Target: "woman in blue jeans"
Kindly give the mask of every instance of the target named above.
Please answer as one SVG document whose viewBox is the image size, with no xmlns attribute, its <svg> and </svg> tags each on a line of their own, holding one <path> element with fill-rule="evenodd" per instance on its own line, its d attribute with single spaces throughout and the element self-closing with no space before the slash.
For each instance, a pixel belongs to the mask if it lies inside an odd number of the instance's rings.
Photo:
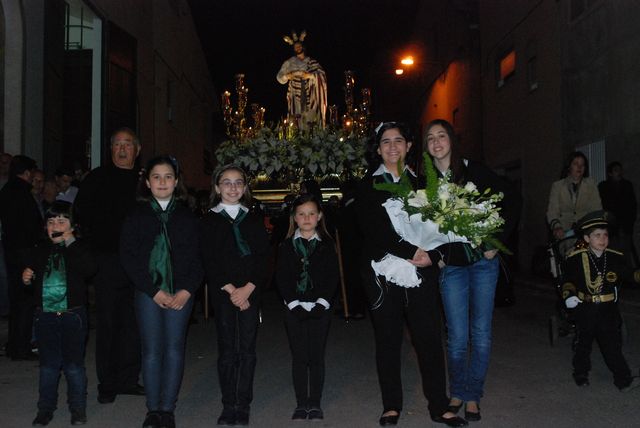
<svg viewBox="0 0 640 428">
<path fill-rule="evenodd" d="M 200 284 L 203 273 L 200 261 L 198 239 L 198 220 L 180 200 L 185 193 L 179 185 L 179 168 L 176 160 L 168 156 L 158 156 L 148 162 L 143 179 L 140 184 L 140 202 L 126 219 L 121 232 L 120 246 L 121 264 L 136 287 L 135 308 L 142 344 L 142 372 L 146 394 L 147 413 L 142 428 L 175 428 L 174 410 L 183 375 L 186 332 L 193 303 L 193 295 Z"/>
<path fill-rule="evenodd" d="M 455 242 L 437 248 L 442 252 L 440 287 L 448 331 L 447 350 L 450 391 L 449 410 L 456 414 L 465 402 L 465 418 L 470 421 L 480 421 L 479 401 L 483 394 L 483 387 L 488 367 L 491 347 L 491 327 L 495 293 L 499 270 L 499 262 L 496 249 L 485 246 L 473 248 L 467 243 Z M 519 198 L 511 191 L 510 186 L 486 166 L 460 157 L 454 144 L 455 134 L 452 126 L 445 120 L 437 119 L 427 125 L 425 137 L 427 148 L 440 175 L 449 177 L 450 181 L 463 185 L 468 182 L 473 182 L 481 193 L 489 188 L 494 193 L 503 192 L 504 196 L 501 213 L 506 222 L 499 238 L 502 242 L 515 229 L 519 207 Z"/>
</svg>

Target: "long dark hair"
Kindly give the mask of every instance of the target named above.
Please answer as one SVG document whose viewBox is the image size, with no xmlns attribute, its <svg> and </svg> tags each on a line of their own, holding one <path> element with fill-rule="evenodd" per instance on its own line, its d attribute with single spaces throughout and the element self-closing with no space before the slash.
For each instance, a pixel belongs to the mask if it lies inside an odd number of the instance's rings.
<svg viewBox="0 0 640 428">
<path fill-rule="evenodd" d="M 424 131 L 423 142 L 425 149 L 428 150 L 427 136 L 432 127 L 438 125 L 442 126 L 446 133 L 450 141 L 451 152 L 450 167 L 452 174 L 452 181 L 456 183 L 464 183 L 466 180 L 466 167 L 458 147 L 458 143 L 453 126 L 447 121 L 443 119 L 434 119 L 428 123 Z"/>
<path fill-rule="evenodd" d="M 286 238 L 288 238 L 293 236 L 297 227 L 294 219 L 296 214 L 297 207 L 298 207 L 308 202 L 314 203 L 317 207 L 318 213 L 322 213 L 322 216 L 318 222 L 316 230 L 321 240 L 327 240 L 333 243 L 333 240 L 326 229 L 325 220 L 325 215 L 323 212 L 322 205 L 313 194 L 308 193 L 299 196 L 295 199 L 291 206 L 289 222 L 289 227 Z"/>
<path fill-rule="evenodd" d="M 215 187 L 220 185 L 220 181 L 223 174 L 228 171 L 236 171 L 240 173 L 245 183 L 243 196 L 241 198 L 239 202 L 245 207 L 250 209 L 252 205 L 252 197 L 249 188 L 249 182 L 248 177 L 244 170 L 238 166 L 233 164 L 228 164 L 221 167 L 212 177 L 212 181 L 210 199 L 210 204 L 209 208 L 212 208 L 219 204 L 222 200 L 221 195 L 217 193 Z"/>
<path fill-rule="evenodd" d="M 141 201 L 150 201 L 153 196 L 150 189 L 146 183 L 150 176 L 152 169 L 159 165 L 168 165 L 173 171 L 177 182 L 172 196 L 177 200 L 181 200 L 185 199 L 187 192 L 181 176 L 181 171 L 177 160 L 175 157 L 168 155 L 159 155 L 150 159 L 147 163 L 143 173 L 140 177 L 138 184 L 137 199 Z"/>
<path fill-rule="evenodd" d="M 384 132 L 390 129 L 397 129 L 400 134 L 404 137 L 407 143 L 413 143 L 413 135 L 409 127 L 405 123 L 399 122 L 382 122 L 369 140 L 367 146 L 365 157 L 368 164 L 370 173 L 374 172 L 379 165 L 383 163 L 382 157 L 377 152 Z M 413 151 L 409 150 L 405 159 L 405 165 L 409 164 L 413 159 Z"/>
<path fill-rule="evenodd" d="M 589 163 L 587 158 L 585 154 L 580 151 L 575 151 L 571 153 L 566 159 L 561 172 L 561 179 L 565 178 L 569 175 L 569 171 L 572 163 L 576 158 L 582 158 L 584 162 L 584 170 L 583 177 L 589 177 Z"/>
</svg>

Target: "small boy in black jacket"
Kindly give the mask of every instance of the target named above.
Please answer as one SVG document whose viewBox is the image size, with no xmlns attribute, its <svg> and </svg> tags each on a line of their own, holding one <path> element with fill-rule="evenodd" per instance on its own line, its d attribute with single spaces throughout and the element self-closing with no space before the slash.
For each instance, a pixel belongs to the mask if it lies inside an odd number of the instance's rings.
<svg viewBox="0 0 640 428">
<path fill-rule="evenodd" d="M 621 252 L 609 249 L 608 224 L 603 211 L 589 213 L 579 221 L 578 228 L 588 246 L 570 253 L 565 263 L 562 296 L 568 309 L 575 308 L 575 318 L 577 330 L 577 337 L 573 362 L 574 371 L 573 376 L 577 386 L 589 386 L 588 373 L 591 367 L 590 358 L 591 350 L 594 339 L 598 342 L 605 361 L 614 376 L 614 383 L 621 391 L 625 392 L 640 386 L 640 378 L 632 376 L 628 365 L 622 353 L 621 332 L 620 333 L 621 318 L 617 305 L 618 289 L 625 282 L 640 282 L 640 272 L 632 273 Z"/>
<path fill-rule="evenodd" d="M 326 342 L 331 318 L 331 302 L 335 294 L 339 277 L 335 244 L 325 229 L 321 206 L 314 196 L 308 194 L 297 197 L 292 206 L 289 232 L 287 238 L 279 247 L 276 275 L 278 288 L 287 308 L 285 322 L 292 354 L 293 380 L 297 403 L 291 420 L 323 420 L 323 412 L 320 405 L 324 381 L 325 368 L 324 359 Z"/>
<path fill-rule="evenodd" d="M 48 240 L 32 249 L 27 256 L 22 278 L 23 283 L 33 289 L 37 306 L 34 323 L 36 339 L 38 343 L 40 364 L 38 412 L 32 424 L 36 426 L 45 426 L 52 420 L 57 404 L 58 395 L 57 391 L 60 371 L 64 372 L 68 384 L 67 393 L 72 425 L 81 425 L 86 423 L 86 406 L 87 380 L 84 361 L 87 330 L 87 293 L 86 280 L 97 272 L 97 264 L 86 248 L 74 236 L 72 213 L 72 204 L 62 201 L 55 201 L 45 214 Z"/>
</svg>

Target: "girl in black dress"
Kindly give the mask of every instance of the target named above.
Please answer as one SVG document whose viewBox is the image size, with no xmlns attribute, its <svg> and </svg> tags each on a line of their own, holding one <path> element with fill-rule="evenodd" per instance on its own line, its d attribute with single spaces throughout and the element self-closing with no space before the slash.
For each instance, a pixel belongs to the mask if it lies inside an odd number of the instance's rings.
<svg viewBox="0 0 640 428">
<path fill-rule="evenodd" d="M 323 215 L 320 203 L 313 194 L 305 194 L 297 198 L 292 205 L 289 231 L 286 239 L 279 247 L 276 275 L 278 288 L 286 306 L 285 322 L 292 355 L 292 372 L 297 404 L 291 420 L 323 420 L 323 412 L 320 405 L 324 381 L 325 366 L 324 362 L 325 348 L 331 317 L 331 302 L 336 291 L 338 279 L 338 262 L 334 243 L 325 228 Z"/>
<path fill-rule="evenodd" d="M 251 201 L 246 175 L 242 169 L 233 165 L 226 165 L 213 177 L 212 202 L 209 212 L 202 220 L 201 235 L 201 247 L 206 276 L 214 307 L 218 339 L 218 367 L 219 381 L 222 394 L 223 411 L 217 421 L 219 425 L 247 425 L 249 421 L 250 406 L 253 396 L 253 380 L 256 362 L 256 343 L 258 320 L 259 291 L 266 279 L 269 242 L 262 218 L 249 212 Z"/>
</svg>

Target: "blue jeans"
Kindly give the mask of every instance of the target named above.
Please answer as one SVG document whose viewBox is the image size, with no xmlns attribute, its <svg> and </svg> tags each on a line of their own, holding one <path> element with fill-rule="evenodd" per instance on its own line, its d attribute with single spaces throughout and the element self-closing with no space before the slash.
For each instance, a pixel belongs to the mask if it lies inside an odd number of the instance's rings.
<svg viewBox="0 0 640 428">
<path fill-rule="evenodd" d="M 146 396 L 146 404 L 149 411 L 174 411 L 184 371 L 184 357 L 186 337 L 186 332 L 193 304 L 193 297 L 190 298 L 181 310 L 164 309 L 159 306 L 146 294 L 136 291 L 135 298 L 135 307 L 141 339 L 142 349 L 142 372 Z"/>
<path fill-rule="evenodd" d="M 70 411 L 86 409 L 87 380 L 84 362 L 87 333 L 87 315 L 85 307 L 80 307 L 64 312 L 44 312 L 37 310 L 35 318 L 35 332 L 38 343 L 40 363 L 39 394 L 38 410 L 52 412 L 56 409 L 58 398 L 58 386 L 61 370 L 64 372 L 68 386 L 68 403 Z"/>
<path fill-rule="evenodd" d="M 484 258 L 468 266 L 447 266 L 441 271 L 440 286 L 448 331 L 447 350 L 450 392 L 450 396 L 466 401 L 479 401 L 483 394 L 483 388 L 489 361 L 491 345 L 491 329 L 494 298 L 499 271 L 499 261 L 497 257 L 490 260 Z M 468 351 L 469 342 L 471 347 L 470 355 Z"/>
</svg>

